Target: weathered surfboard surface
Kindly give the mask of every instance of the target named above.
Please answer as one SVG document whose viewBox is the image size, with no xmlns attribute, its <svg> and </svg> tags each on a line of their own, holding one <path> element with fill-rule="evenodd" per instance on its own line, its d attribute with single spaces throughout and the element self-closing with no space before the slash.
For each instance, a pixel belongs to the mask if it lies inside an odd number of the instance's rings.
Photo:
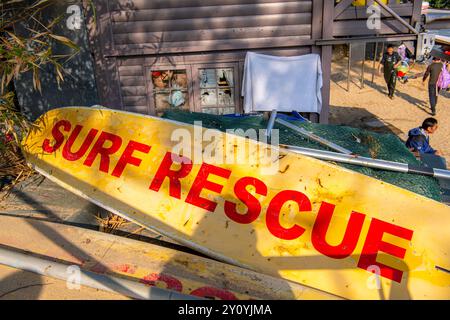
<svg viewBox="0 0 450 320">
<path fill-rule="evenodd" d="M 24 151 L 29 162 L 40 172 L 59 184 L 105 208 L 206 254 L 226 262 L 290 280 L 343 297 L 353 299 L 450 299 L 450 209 L 445 205 L 383 182 L 325 162 L 291 153 L 283 153 L 270 164 L 278 167 L 274 175 L 263 163 L 262 152 L 250 152 L 237 163 L 228 164 L 199 162 L 195 155 L 208 153 L 214 144 L 232 152 L 259 146 L 259 150 L 266 150 L 268 145 L 217 131 L 214 142 L 197 139 L 190 150 L 185 149 L 182 157 L 172 153 L 181 142 L 173 137 L 174 132 L 199 136 L 197 127 L 151 117 L 106 109 L 76 108 L 63 108 L 50 111 L 36 122 L 36 127 L 24 141 Z"/>
<path fill-rule="evenodd" d="M 0 224 L 2 228 L 0 235 L 0 243 L 11 249 L 16 249 L 73 266 L 78 266 L 82 269 L 98 273 L 122 277 L 151 286 L 156 286 L 188 294 L 215 299 L 229 300 L 254 299 L 335 299 L 339 298 L 324 292 L 282 279 L 269 276 L 158 245 L 143 242 L 82 228 L 39 220 L 4 216 L 0 216 Z"/>
</svg>

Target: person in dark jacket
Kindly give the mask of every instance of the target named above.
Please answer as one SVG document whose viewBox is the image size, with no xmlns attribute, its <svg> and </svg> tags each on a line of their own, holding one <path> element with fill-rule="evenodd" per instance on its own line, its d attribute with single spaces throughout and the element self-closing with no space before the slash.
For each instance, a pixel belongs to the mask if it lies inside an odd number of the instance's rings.
<svg viewBox="0 0 450 320">
<path fill-rule="evenodd" d="M 423 77 L 423 82 L 425 82 L 429 76 L 429 81 L 428 86 L 430 105 L 433 117 L 436 115 L 436 106 L 438 99 L 438 93 L 440 89 L 437 85 L 443 66 L 439 58 L 434 57 L 432 63 L 428 67 Z"/>
<path fill-rule="evenodd" d="M 394 99 L 394 95 L 396 86 L 396 82 L 397 78 L 396 69 L 401 63 L 402 59 L 398 53 L 394 51 L 394 47 L 391 45 L 389 45 L 386 52 L 383 55 L 378 68 L 378 73 L 382 65 L 383 67 L 384 78 L 387 85 L 388 91 L 388 95 L 390 99 Z"/>
<path fill-rule="evenodd" d="M 431 147 L 430 142 L 429 135 L 435 133 L 438 128 L 438 121 L 434 118 L 426 118 L 421 127 L 415 128 L 410 130 L 408 134 L 408 138 L 406 142 L 406 146 L 415 154 L 422 153 L 440 155 L 440 152 Z"/>
</svg>

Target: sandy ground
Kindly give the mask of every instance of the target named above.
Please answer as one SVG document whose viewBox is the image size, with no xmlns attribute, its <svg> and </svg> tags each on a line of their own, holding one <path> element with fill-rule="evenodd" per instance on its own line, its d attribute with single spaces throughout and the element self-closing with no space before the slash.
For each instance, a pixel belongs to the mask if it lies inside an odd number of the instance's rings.
<svg viewBox="0 0 450 320">
<path fill-rule="evenodd" d="M 428 101 L 427 84 L 423 84 L 421 75 L 416 79 L 409 80 L 407 84 L 397 83 L 397 91 L 394 100 L 390 100 L 386 95 L 387 91 L 384 80 L 382 75 L 376 76 L 372 84 L 372 63 L 367 62 L 365 68 L 365 87 L 361 87 L 361 77 L 357 68 L 352 69 L 350 92 L 347 91 L 347 68 L 345 58 L 341 64 L 334 63 L 332 68 L 331 95 L 331 103 L 330 124 L 342 124 L 387 133 L 395 133 L 402 141 L 406 140 L 409 129 L 419 126 L 424 119 L 431 116 L 431 112 Z M 442 152 L 448 163 L 450 163 L 450 92 L 439 97 L 437 108 L 437 118 L 439 122 L 439 129 L 431 138 L 431 145 Z M 413 73 L 422 74 L 425 70 L 425 65 L 416 65 Z"/>
<path fill-rule="evenodd" d="M 83 286 L 79 289 L 68 289 L 65 281 L 39 275 L 21 270 L 0 265 L 0 300 L 11 300 L 15 299 L 26 300 L 34 300 L 38 299 L 43 300 L 123 300 L 129 298 L 116 294 Z"/>
</svg>

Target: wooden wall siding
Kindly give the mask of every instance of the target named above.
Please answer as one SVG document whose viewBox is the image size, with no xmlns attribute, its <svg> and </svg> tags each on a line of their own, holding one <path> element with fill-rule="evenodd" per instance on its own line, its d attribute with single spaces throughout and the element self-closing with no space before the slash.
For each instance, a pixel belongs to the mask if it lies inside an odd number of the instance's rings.
<svg viewBox="0 0 450 320">
<path fill-rule="evenodd" d="M 150 112 L 148 97 L 146 87 L 146 80 L 144 74 L 144 69 L 143 64 L 139 64 L 126 66 L 121 66 L 121 62 L 125 60 L 117 59 L 118 65 L 119 79 L 121 90 L 122 102 L 123 110 L 138 113 L 149 114 Z"/>
<path fill-rule="evenodd" d="M 224 52 L 217 52 L 205 54 L 166 55 L 152 56 L 126 57 L 117 58 L 118 71 L 120 80 L 123 109 L 127 111 L 146 114 L 152 114 L 151 105 L 146 89 L 146 82 L 150 79 L 145 77 L 145 70 L 151 67 L 160 66 L 162 69 L 177 65 L 204 65 L 205 63 L 238 62 L 242 65 L 239 69 L 239 75 L 242 75 L 243 69 L 243 64 L 247 51 L 241 50 L 242 51 Z M 271 49 L 253 50 L 256 52 L 274 55 L 285 56 L 293 56 L 311 53 L 311 46 L 285 49 Z M 239 77 L 236 81 L 241 81 Z"/>
<path fill-rule="evenodd" d="M 299 55 L 313 53 L 321 55 L 322 60 L 324 87 L 322 92 L 323 106 L 320 122 L 328 122 L 332 45 L 321 46 L 315 41 L 337 37 L 346 37 L 374 35 L 366 26 L 366 8 L 346 8 L 342 4 L 337 12 L 333 0 L 95 0 L 97 28 L 92 28 L 90 35 L 93 42 L 93 51 L 97 67 L 96 76 L 102 103 L 108 107 L 121 108 L 128 111 L 152 114 L 152 97 L 148 90 L 148 81 L 151 81 L 147 71 L 153 67 L 169 68 L 183 65 L 192 66 L 210 63 L 233 63 L 239 67 L 239 77 L 242 76 L 245 56 L 248 51 L 284 56 Z M 397 5 L 391 2 L 390 6 L 401 16 L 413 24 L 420 19 L 421 1 L 416 0 L 412 3 Z M 382 29 L 377 32 L 379 36 L 397 33 L 407 34 L 408 30 L 398 22 L 385 13 L 383 20 Z M 351 0 L 342 0 L 346 3 L 351 4 Z"/>
<path fill-rule="evenodd" d="M 137 0 L 116 0 L 109 3 L 111 30 L 111 47 L 105 50 L 108 56 L 125 56 L 130 55 L 199 52 L 222 50 L 231 50 L 252 49 L 276 47 L 295 47 L 315 44 L 311 38 L 312 28 L 311 29 L 313 1 L 309 0 L 176 0 L 155 0 L 151 1 Z"/>
<path fill-rule="evenodd" d="M 130 11 L 134 10 L 157 9 L 167 9 L 188 8 L 192 7 L 196 8 L 205 6 L 206 3 L 208 6 L 212 6 L 237 5 L 256 4 L 260 5 L 268 3 L 287 2 L 293 2 L 293 0 L 288 1 L 286 0 L 225 0 L 113 0 L 110 6 L 112 11 Z M 312 0 L 303 0 L 299 0 L 306 7 L 311 7 Z"/>
</svg>

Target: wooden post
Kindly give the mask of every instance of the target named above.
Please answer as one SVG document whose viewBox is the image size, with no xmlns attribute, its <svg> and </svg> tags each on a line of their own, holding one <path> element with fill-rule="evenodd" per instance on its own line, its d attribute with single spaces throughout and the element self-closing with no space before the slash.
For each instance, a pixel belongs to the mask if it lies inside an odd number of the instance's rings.
<svg viewBox="0 0 450 320">
<path fill-rule="evenodd" d="M 350 41 L 348 44 L 348 61 L 347 78 L 347 91 L 350 92 L 350 87 L 351 67 L 352 49 L 352 45 Z"/>
<path fill-rule="evenodd" d="M 377 43 L 376 41 L 375 46 L 373 61 L 373 65 L 372 76 L 371 82 L 373 85 L 375 76 L 376 70 L 377 54 L 378 48 L 378 41 Z"/>
<path fill-rule="evenodd" d="M 313 1 L 312 19 L 311 32 L 312 39 L 314 42 L 322 38 L 323 8 L 323 0 Z M 317 45 L 313 45 L 310 53 L 315 53 L 320 55 L 322 60 L 322 47 Z M 319 121 L 319 114 L 311 113 L 308 118 L 311 122 L 318 123 Z M 321 68 L 324 68 L 323 63 Z"/>
<path fill-rule="evenodd" d="M 366 47 L 366 44 L 365 44 L 363 52 L 362 64 L 361 73 L 361 88 L 363 89 L 365 84 L 364 83 L 365 66 Z"/>
<path fill-rule="evenodd" d="M 423 0 L 414 0 L 413 11 L 413 13 L 411 19 L 411 24 L 417 31 L 417 23 L 421 22 L 422 1 Z M 420 30 L 419 31 L 420 33 Z"/>
<path fill-rule="evenodd" d="M 328 123 L 329 119 L 330 105 L 330 89 L 331 73 L 332 51 L 332 45 L 322 46 L 321 58 L 322 62 L 323 76 L 322 101 L 322 110 L 320 116 L 320 123 Z M 329 39 L 333 38 L 334 5 L 334 1 L 326 0 L 322 0 L 323 5 L 322 26 L 322 39 Z"/>
</svg>

